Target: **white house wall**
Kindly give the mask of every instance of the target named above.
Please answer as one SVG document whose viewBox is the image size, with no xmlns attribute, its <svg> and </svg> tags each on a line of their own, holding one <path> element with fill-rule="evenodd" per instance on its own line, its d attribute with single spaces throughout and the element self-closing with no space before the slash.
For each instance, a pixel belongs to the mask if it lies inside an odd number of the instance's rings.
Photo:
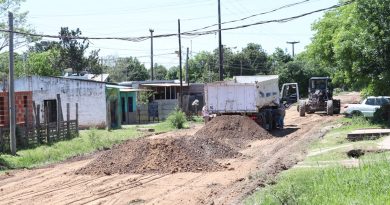
<svg viewBox="0 0 390 205">
<path fill-rule="evenodd" d="M 44 100 L 55 100 L 59 93 L 61 97 L 61 105 L 64 119 L 66 119 L 66 107 L 67 103 L 70 103 L 70 115 L 71 119 L 75 119 L 76 111 L 76 103 L 78 103 L 79 121 L 79 125 L 83 127 L 100 126 L 106 126 L 106 107 L 105 84 L 101 83 L 86 81 L 61 78 L 33 76 L 15 80 L 15 90 L 20 91 L 32 91 L 33 95 L 32 97 L 36 104 L 40 104 L 41 108 L 41 119 L 43 119 L 44 111 L 43 112 Z"/>
</svg>

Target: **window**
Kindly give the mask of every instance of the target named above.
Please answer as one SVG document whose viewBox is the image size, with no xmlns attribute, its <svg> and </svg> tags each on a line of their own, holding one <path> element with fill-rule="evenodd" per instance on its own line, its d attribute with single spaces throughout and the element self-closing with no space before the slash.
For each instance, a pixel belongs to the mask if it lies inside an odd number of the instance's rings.
<svg viewBox="0 0 390 205">
<path fill-rule="evenodd" d="M 367 105 L 376 105 L 375 98 L 368 98 L 366 102 Z"/>
<path fill-rule="evenodd" d="M 383 105 L 388 104 L 390 103 L 389 98 L 377 98 L 377 105 L 381 105 L 379 106 Z"/>
<path fill-rule="evenodd" d="M 134 112 L 133 107 L 133 97 L 128 97 L 128 112 Z"/>
</svg>

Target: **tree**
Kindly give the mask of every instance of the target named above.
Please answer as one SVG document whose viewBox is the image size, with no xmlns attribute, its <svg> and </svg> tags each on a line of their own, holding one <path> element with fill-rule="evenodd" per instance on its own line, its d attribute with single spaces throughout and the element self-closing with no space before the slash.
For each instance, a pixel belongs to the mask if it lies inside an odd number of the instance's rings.
<svg viewBox="0 0 390 205">
<path fill-rule="evenodd" d="M 143 63 L 142 65 L 139 60 L 136 58 L 131 57 L 128 57 L 124 58 L 115 58 L 113 59 L 113 63 L 114 65 L 110 68 L 108 70 L 112 80 L 115 82 L 130 81 L 143 81 L 149 79 L 149 75 L 148 71 L 145 67 Z"/>
<path fill-rule="evenodd" d="M 68 27 L 61 27 L 60 36 L 60 42 L 61 48 L 60 52 L 61 56 L 61 60 L 60 61 L 62 69 L 72 68 L 73 72 L 79 73 L 88 65 L 84 57 L 85 50 L 89 47 L 89 42 L 85 39 L 80 41 L 74 38 L 80 37 L 82 33 L 78 27 L 76 30 L 69 30 Z"/>
<path fill-rule="evenodd" d="M 14 30 L 27 33 L 33 33 L 34 31 L 27 22 L 26 18 L 28 13 L 29 12 L 20 12 L 20 4 L 26 0 L 0 0 L 0 29 L 8 30 L 8 11 L 12 12 L 14 16 Z M 19 34 L 15 34 L 14 43 L 15 47 L 35 41 L 39 39 L 38 37 L 33 37 L 26 35 Z M 0 51 L 1 51 L 8 46 L 9 41 L 7 32 L 0 32 Z"/>
<path fill-rule="evenodd" d="M 333 74 L 339 83 L 357 89 L 363 88 L 366 95 L 389 95 L 390 91 L 387 88 L 390 82 L 390 26 L 388 17 L 390 13 L 390 0 L 356 0 L 350 4 L 326 13 L 324 17 L 313 25 L 313 30 L 316 32 L 313 38 L 313 42 L 308 46 L 308 55 L 318 63 L 322 67 L 327 67 Z"/>
<path fill-rule="evenodd" d="M 57 49 L 50 49 L 50 50 L 42 52 L 32 52 L 27 55 L 29 55 L 27 63 L 26 69 L 24 72 L 25 75 L 30 75 L 49 76 L 56 76 L 61 75 L 61 71 L 59 67 L 58 68 L 60 57 L 60 51 Z"/>
<path fill-rule="evenodd" d="M 179 78 L 179 70 L 178 66 L 174 66 L 172 67 L 167 70 L 166 79 L 169 80 L 174 80 Z"/>
<path fill-rule="evenodd" d="M 94 50 L 92 51 L 91 51 L 90 55 L 85 59 L 86 63 L 86 67 L 83 69 L 86 71 L 93 74 L 101 74 L 103 73 L 104 67 L 99 57 L 99 51 L 101 50 Z"/>
<path fill-rule="evenodd" d="M 155 63 L 154 68 L 154 79 L 157 80 L 166 80 L 167 73 L 167 69 L 162 65 L 157 65 L 159 64 Z"/>
</svg>

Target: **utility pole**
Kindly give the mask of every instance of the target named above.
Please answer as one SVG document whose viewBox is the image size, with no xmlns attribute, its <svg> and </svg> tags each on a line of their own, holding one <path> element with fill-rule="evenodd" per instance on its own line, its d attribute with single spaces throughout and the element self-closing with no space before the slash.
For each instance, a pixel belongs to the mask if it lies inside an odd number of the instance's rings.
<svg viewBox="0 0 390 205">
<path fill-rule="evenodd" d="M 218 20 L 219 38 L 219 76 L 220 74 L 219 80 L 221 81 L 225 80 L 223 78 L 224 71 L 223 68 L 223 52 L 222 41 L 221 24 L 221 13 L 220 4 L 220 0 L 218 0 Z"/>
<path fill-rule="evenodd" d="M 190 83 L 189 82 L 189 63 L 188 65 L 189 57 L 189 49 L 187 46 L 186 64 L 186 80 L 188 87 Z"/>
<path fill-rule="evenodd" d="M 12 155 L 16 155 L 16 120 L 14 90 L 14 50 L 13 39 L 14 35 L 13 30 L 13 13 L 9 12 L 8 14 L 9 20 L 9 104 L 9 109 L 10 119 L 9 123 L 10 129 L 10 147 L 11 153 Z"/>
<path fill-rule="evenodd" d="M 183 110 L 183 90 L 182 73 L 182 62 L 181 45 L 181 38 L 180 23 L 180 19 L 178 19 L 178 30 L 179 46 L 179 71 L 180 79 L 179 77 L 180 81 L 180 106 Z"/>
<path fill-rule="evenodd" d="M 154 67 L 153 62 L 153 34 L 154 30 L 153 29 L 149 29 L 149 30 L 151 34 L 151 79 L 153 82 L 154 78 L 154 74 L 153 65 Z"/>
<path fill-rule="evenodd" d="M 287 42 L 287 44 L 291 44 L 292 46 L 292 57 L 296 56 L 295 55 L 294 50 L 294 45 L 301 42 L 297 41 L 293 41 L 291 42 Z"/>
</svg>

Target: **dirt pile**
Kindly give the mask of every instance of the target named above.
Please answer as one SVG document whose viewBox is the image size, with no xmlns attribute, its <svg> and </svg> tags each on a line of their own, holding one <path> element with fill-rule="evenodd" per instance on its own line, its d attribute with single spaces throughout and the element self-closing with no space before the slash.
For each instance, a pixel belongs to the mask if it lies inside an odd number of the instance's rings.
<svg viewBox="0 0 390 205">
<path fill-rule="evenodd" d="M 255 140 L 259 140 L 271 138 L 271 136 L 266 130 L 261 127 L 253 120 L 248 117 L 244 116 L 234 115 L 230 116 L 224 115 L 226 116 L 219 116 L 215 118 L 208 123 L 201 129 L 195 133 L 196 137 L 214 139 L 224 143 L 228 144 L 233 147 L 241 147 L 249 141 Z"/>
<path fill-rule="evenodd" d="M 219 158 L 230 158 L 241 155 L 233 149 L 229 147 L 211 139 L 203 139 L 191 137 L 184 137 L 180 138 L 148 139 L 130 140 L 106 152 L 86 166 L 77 171 L 76 174 L 91 174 L 104 175 L 131 173 L 161 173 L 217 171 L 224 169 L 224 166 L 216 162 L 214 159 Z"/>
<path fill-rule="evenodd" d="M 223 170 L 229 168 L 215 161 L 216 159 L 233 158 L 242 155 L 234 149 L 240 147 L 252 140 L 266 139 L 271 137 L 268 132 L 259 126 L 251 118 L 240 116 L 222 116 L 214 119 L 206 125 L 193 136 L 184 136 L 172 138 L 146 139 L 130 140 L 105 152 L 100 156 L 85 167 L 78 170 L 75 174 L 92 174 L 103 175 L 134 173 L 140 174 L 147 173 L 164 173 L 187 172 L 206 172 Z"/>
</svg>

